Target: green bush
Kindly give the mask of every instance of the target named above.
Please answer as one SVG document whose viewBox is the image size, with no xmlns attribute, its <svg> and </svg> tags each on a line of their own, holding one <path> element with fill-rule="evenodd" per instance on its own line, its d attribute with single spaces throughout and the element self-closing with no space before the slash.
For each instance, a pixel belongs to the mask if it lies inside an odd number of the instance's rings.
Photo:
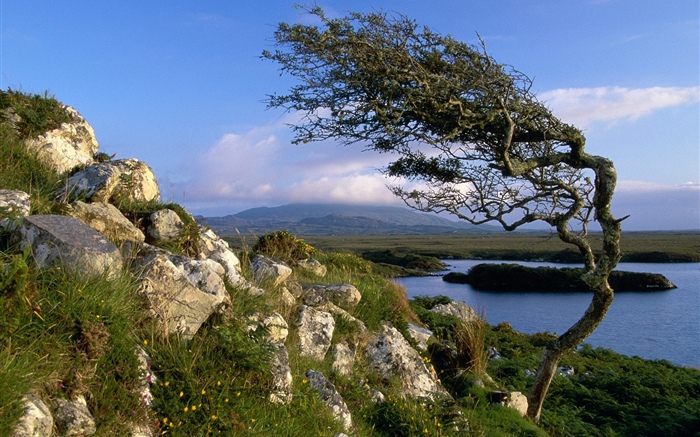
<svg viewBox="0 0 700 437">
<path fill-rule="evenodd" d="M 315 252 L 314 248 L 292 234 L 288 231 L 284 230 L 267 234 L 259 237 L 252 250 L 257 253 L 277 258 L 289 264 L 295 264 L 296 261 L 311 257 Z"/>
</svg>

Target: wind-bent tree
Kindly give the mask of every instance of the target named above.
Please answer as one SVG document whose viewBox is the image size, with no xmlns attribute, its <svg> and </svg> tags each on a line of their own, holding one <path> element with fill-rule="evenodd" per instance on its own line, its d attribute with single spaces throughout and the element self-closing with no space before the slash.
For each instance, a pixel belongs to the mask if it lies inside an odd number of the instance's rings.
<svg viewBox="0 0 700 437">
<path fill-rule="evenodd" d="M 263 52 L 263 58 L 279 62 L 281 71 L 300 79 L 285 95 L 269 95 L 268 105 L 302 113 L 303 119 L 293 127 L 295 144 L 329 139 L 345 145 L 358 144 L 368 149 L 396 154 L 398 158 L 386 167 L 385 174 L 420 188 L 391 187 L 392 191 L 412 207 L 421 211 L 447 212 L 471 223 L 499 222 L 507 231 L 538 220 L 553 226 L 561 240 L 577 247 L 584 259 L 585 269 L 582 278 L 593 290 L 593 299 L 582 317 L 569 330 L 545 347 L 529 399 L 528 416 L 538 422 L 543 402 L 562 354 L 576 347 L 598 327 L 612 302 L 613 292 L 607 279 L 619 260 L 620 221 L 611 214 L 610 206 L 616 183 L 616 171 L 610 159 L 585 153 L 585 138 L 579 129 L 561 122 L 530 91 L 532 83 L 528 77 L 509 66 L 497 63 L 486 51 L 483 42 L 477 47 L 434 33 L 402 15 L 381 13 L 350 13 L 347 17 L 330 20 L 318 6 L 306 10 L 317 18 L 319 25 L 280 24 L 275 32 L 276 50 Z M 595 256 L 587 236 L 590 220 L 598 221 L 604 235 L 603 251 Z"/>
</svg>

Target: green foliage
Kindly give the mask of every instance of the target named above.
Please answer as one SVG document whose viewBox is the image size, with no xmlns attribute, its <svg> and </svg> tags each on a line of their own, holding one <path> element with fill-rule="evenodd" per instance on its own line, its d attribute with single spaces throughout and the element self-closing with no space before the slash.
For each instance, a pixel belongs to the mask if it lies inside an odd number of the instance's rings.
<svg viewBox="0 0 700 437">
<path fill-rule="evenodd" d="M 256 253 L 263 254 L 268 256 L 277 258 L 285 262 L 293 265 L 298 260 L 309 258 L 315 253 L 315 249 L 307 243 L 291 234 L 289 231 L 283 230 L 260 236 L 252 249 Z"/>
<path fill-rule="evenodd" d="M 445 269 L 445 264 L 434 257 L 428 257 L 420 255 L 392 250 L 375 250 L 362 252 L 362 257 L 370 261 L 377 263 L 381 263 L 394 265 L 410 269 L 425 271 L 435 271 Z"/>
<path fill-rule="evenodd" d="M 23 93 L 8 89 L 7 91 L 0 90 L 0 119 L 5 122 L 12 121 L 12 112 L 20 119 L 14 124 L 18 133 L 21 138 L 32 138 L 53 129 L 60 127 L 61 124 L 72 121 L 72 117 L 67 112 L 64 105 L 45 92 L 43 96 Z"/>
</svg>

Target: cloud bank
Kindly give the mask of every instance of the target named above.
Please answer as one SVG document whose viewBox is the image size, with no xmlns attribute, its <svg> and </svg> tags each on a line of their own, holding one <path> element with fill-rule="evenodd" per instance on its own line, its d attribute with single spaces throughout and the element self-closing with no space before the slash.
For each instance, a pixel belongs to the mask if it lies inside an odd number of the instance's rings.
<svg viewBox="0 0 700 437">
<path fill-rule="evenodd" d="M 700 87 L 661 87 L 639 88 L 609 87 L 596 87 L 592 88 L 568 88 L 558 89 L 542 92 L 538 96 L 551 110 L 565 122 L 580 126 L 587 127 L 594 123 L 599 122 L 614 124 L 620 121 L 633 121 L 659 110 L 675 106 L 696 103 L 700 100 Z"/>
</svg>

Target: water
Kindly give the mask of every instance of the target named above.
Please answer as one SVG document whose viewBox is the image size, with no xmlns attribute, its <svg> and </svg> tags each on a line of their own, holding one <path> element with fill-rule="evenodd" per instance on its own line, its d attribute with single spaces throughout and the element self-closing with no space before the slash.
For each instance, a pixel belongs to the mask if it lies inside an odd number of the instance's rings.
<svg viewBox="0 0 700 437">
<path fill-rule="evenodd" d="M 647 359 L 666 359 L 678 365 L 700 367 L 700 263 L 655 264 L 647 263 L 619 263 L 618 270 L 661 273 L 679 287 L 673 290 L 654 292 L 629 292 L 617 293 L 608 314 L 598 328 L 585 342 L 595 347 L 604 347 L 629 356 L 637 356 Z M 509 322 L 515 330 L 525 333 L 547 332 L 560 334 L 564 332 L 582 316 L 591 299 L 591 295 L 587 293 L 488 292 L 476 291 L 468 285 L 445 283 L 440 276 L 397 278 L 396 281 L 405 287 L 409 298 L 419 295 L 445 295 L 456 301 L 461 301 L 484 313 L 487 321 L 493 325 L 503 322 Z M 502 261 L 462 260 L 452 260 L 449 267 L 450 271 L 466 273 L 472 266 L 481 263 Z M 558 266 L 552 263 L 518 262 L 523 265 L 536 266 Z"/>
</svg>

